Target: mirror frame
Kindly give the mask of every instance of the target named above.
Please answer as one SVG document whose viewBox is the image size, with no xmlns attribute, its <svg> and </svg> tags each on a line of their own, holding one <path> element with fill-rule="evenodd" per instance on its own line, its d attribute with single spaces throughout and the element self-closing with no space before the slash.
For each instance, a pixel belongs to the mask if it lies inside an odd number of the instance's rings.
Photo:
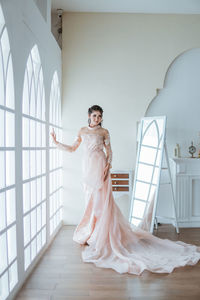
<svg viewBox="0 0 200 300">
<path fill-rule="evenodd" d="M 138 225 L 140 228 L 140 225 L 145 216 L 145 214 L 148 209 L 150 205 L 151 201 L 154 201 L 151 213 L 152 215 L 151 219 L 151 223 L 148 229 L 152 234 L 153 232 L 157 203 L 161 172 L 163 157 L 164 150 L 166 137 L 166 116 L 157 116 L 153 117 L 146 117 L 141 119 L 138 129 L 137 138 L 138 141 L 136 162 L 133 189 L 131 200 L 130 210 L 129 223 L 137 227 Z M 151 176 L 151 180 L 152 181 L 148 182 L 149 186 L 148 196 L 147 200 L 140 199 L 141 202 L 147 202 L 143 211 L 143 218 L 136 217 L 140 222 L 137 226 L 132 221 L 134 217 L 134 201 L 139 200 L 135 197 L 136 187 L 136 183 L 142 181 L 137 179 L 139 163 L 140 156 L 142 144 L 145 134 L 154 122 L 159 133 L 159 139 L 158 146 L 155 147 L 157 150 L 155 159 L 153 164 L 148 165 L 153 167 Z M 157 184 L 153 184 L 153 177 L 155 169 L 158 165 Z M 163 128 L 161 134 L 159 131 L 157 121 L 159 120 L 163 120 Z M 151 187 L 155 185 L 155 190 L 153 198 L 149 202 Z M 159 164 L 157 165 L 157 159 L 159 150 L 161 151 Z M 143 130 L 144 126 L 144 122 L 148 121 L 149 125 Z M 145 144 L 146 147 L 153 148 L 153 146 L 149 146 Z"/>
</svg>

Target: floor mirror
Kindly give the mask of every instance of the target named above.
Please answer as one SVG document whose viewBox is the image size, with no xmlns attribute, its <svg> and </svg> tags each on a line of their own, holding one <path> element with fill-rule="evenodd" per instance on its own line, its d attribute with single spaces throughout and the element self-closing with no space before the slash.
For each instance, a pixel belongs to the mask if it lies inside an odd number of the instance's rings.
<svg viewBox="0 0 200 300">
<path fill-rule="evenodd" d="M 164 150 L 165 141 L 166 121 L 166 116 L 161 116 L 155 117 L 142 118 L 138 130 L 138 143 L 137 154 L 134 178 L 133 191 L 131 201 L 129 223 L 148 231 L 153 232 L 154 221 L 155 217 L 155 213 L 157 202 L 161 171 L 163 154 Z"/>
</svg>

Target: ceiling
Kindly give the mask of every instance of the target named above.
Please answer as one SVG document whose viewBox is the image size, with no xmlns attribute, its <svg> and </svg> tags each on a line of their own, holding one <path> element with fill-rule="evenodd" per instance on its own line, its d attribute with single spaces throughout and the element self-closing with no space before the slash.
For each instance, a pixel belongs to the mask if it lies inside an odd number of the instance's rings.
<svg viewBox="0 0 200 300">
<path fill-rule="evenodd" d="M 131 13 L 153 13 L 186 14 L 200 14 L 200 0 L 52 0 L 52 10 L 54 11 L 59 8 L 61 8 L 65 11 L 72 12 L 96 12 Z"/>
</svg>

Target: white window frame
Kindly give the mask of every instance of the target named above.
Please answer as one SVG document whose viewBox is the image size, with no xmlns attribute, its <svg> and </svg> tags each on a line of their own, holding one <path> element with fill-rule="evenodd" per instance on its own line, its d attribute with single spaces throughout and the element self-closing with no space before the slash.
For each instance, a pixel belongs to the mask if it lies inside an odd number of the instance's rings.
<svg viewBox="0 0 200 300">
<path fill-rule="evenodd" d="M 62 183 L 62 154 L 53 144 L 51 139 L 49 150 L 49 206 L 50 228 L 50 236 L 54 234 L 54 233 L 58 227 L 62 222 L 62 192 L 63 188 Z M 61 115 L 61 107 L 60 88 L 57 71 L 55 71 L 52 79 L 51 88 L 50 98 L 49 113 L 49 128 L 51 133 L 53 127 L 55 130 L 57 135 L 57 139 L 62 140 L 62 129 L 61 122 L 62 124 Z"/>
<path fill-rule="evenodd" d="M 47 204 L 46 181 L 46 155 L 47 151 L 46 142 L 46 131 L 45 108 L 45 100 L 43 76 L 42 66 L 37 45 L 34 45 L 30 52 L 27 62 L 24 79 L 23 99 L 22 110 L 22 141 L 23 187 L 23 217 L 24 239 L 24 270 L 27 270 L 46 243 L 47 241 L 47 220 L 46 216 Z"/>
</svg>

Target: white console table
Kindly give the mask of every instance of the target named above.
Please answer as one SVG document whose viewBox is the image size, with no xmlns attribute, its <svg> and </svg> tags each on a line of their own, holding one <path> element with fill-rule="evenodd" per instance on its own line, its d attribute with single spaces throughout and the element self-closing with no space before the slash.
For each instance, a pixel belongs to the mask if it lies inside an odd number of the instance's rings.
<svg viewBox="0 0 200 300">
<path fill-rule="evenodd" d="M 200 227 L 200 158 L 172 158 L 171 163 L 173 180 L 175 191 L 176 204 L 179 227 Z"/>
</svg>

